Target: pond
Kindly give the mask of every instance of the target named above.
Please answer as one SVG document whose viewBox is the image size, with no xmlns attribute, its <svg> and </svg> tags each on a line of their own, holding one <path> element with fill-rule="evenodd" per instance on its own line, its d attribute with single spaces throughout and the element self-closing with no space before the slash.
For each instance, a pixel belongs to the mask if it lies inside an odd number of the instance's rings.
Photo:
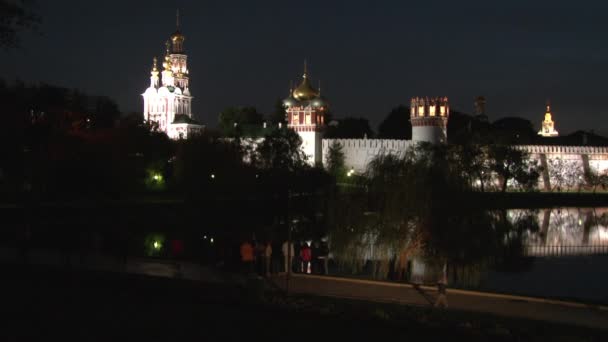
<svg viewBox="0 0 608 342">
<path fill-rule="evenodd" d="M 507 214 L 510 220 L 517 221 L 520 217 L 531 214 L 536 218 L 539 229 L 537 232 L 527 232 L 523 239 L 523 256 L 519 262 L 520 266 L 505 269 L 495 268 L 482 271 L 477 286 L 465 285 L 461 287 L 497 292 L 597 302 L 608 303 L 608 231 L 608 208 L 547 208 L 533 211 L 522 209 L 508 209 Z"/>
</svg>

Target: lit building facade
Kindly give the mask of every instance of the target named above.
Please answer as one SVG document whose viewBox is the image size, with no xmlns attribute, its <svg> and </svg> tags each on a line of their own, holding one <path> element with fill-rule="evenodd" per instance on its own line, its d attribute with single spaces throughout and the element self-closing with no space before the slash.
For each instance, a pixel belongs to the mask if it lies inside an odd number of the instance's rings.
<svg viewBox="0 0 608 342">
<path fill-rule="evenodd" d="M 542 122 L 541 129 L 538 133 L 540 135 L 546 137 L 556 137 L 560 134 L 555 130 L 554 126 L 554 122 L 552 119 L 552 115 L 551 110 L 549 102 L 546 107 L 546 112 L 544 117 L 544 121 Z"/>
<path fill-rule="evenodd" d="M 186 139 L 193 135 L 201 133 L 204 127 L 193 119 L 192 112 L 192 98 L 189 87 L 189 73 L 187 57 L 184 51 L 185 36 L 179 30 L 179 21 L 178 28 L 171 36 L 170 40 L 166 42 L 166 50 L 162 65 L 162 71 L 159 71 L 156 56 L 154 59 L 150 79 L 150 85 L 142 95 L 144 104 L 143 108 L 144 120 L 160 131 L 165 133 L 172 139 Z"/>
</svg>

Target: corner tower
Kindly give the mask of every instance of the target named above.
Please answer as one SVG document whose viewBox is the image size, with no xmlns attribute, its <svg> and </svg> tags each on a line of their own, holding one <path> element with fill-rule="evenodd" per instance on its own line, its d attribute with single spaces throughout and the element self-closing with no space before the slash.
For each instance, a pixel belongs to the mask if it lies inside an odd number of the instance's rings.
<svg viewBox="0 0 608 342">
<path fill-rule="evenodd" d="M 411 111 L 410 120 L 412 127 L 412 140 L 419 142 L 429 142 L 434 144 L 447 143 L 447 124 L 450 112 L 448 97 L 422 98 L 416 97 L 411 99 Z"/>
<path fill-rule="evenodd" d="M 306 62 L 305 63 L 301 82 L 295 89 L 291 89 L 288 97 L 282 102 L 286 110 L 288 127 L 296 131 L 302 139 L 302 148 L 312 165 L 322 162 L 322 135 L 325 125 L 325 114 L 327 110 L 327 103 L 321 95 L 320 89 L 315 89 L 311 84 L 308 73 Z"/>
</svg>

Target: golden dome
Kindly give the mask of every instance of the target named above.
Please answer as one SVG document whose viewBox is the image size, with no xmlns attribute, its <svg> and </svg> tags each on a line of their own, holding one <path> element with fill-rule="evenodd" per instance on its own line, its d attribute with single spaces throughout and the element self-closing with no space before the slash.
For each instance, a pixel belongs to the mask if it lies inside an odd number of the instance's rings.
<svg viewBox="0 0 608 342">
<path fill-rule="evenodd" d="M 171 35 L 171 40 L 174 42 L 178 40 L 184 41 L 185 40 L 185 36 L 178 30 Z"/>
<path fill-rule="evenodd" d="M 294 89 L 293 93 L 292 93 L 294 98 L 301 101 L 304 100 L 311 100 L 318 97 L 319 95 L 318 91 L 313 88 L 310 84 L 306 74 L 304 74 L 303 79 L 301 83 L 298 87 Z"/>
</svg>

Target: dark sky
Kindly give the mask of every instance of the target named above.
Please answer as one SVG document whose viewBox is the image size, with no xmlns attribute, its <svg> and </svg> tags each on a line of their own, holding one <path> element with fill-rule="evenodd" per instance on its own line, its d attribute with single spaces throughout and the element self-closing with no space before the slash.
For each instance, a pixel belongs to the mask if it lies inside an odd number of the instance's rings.
<svg viewBox="0 0 608 342">
<path fill-rule="evenodd" d="M 206 124 L 215 127 L 218 112 L 229 105 L 254 105 L 264 112 L 270 112 L 277 98 L 285 98 L 290 80 L 300 80 L 303 60 L 307 58 L 314 83 L 321 78 L 324 95 L 330 100 L 335 116 L 359 116 L 369 118 L 375 128 L 393 106 L 407 103 L 412 96 L 448 95 L 454 109 L 471 112 L 474 96 L 483 95 L 487 98 L 487 112 L 492 120 L 505 116 L 520 116 L 531 119 L 537 130 L 543 117 L 545 99 L 551 98 L 557 128 L 562 134 L 582 129 L 608 134 L 606 84 L 608 77 L 608 1 L 449 1 L 315 1 L 261 1 L 247 0 L 189 1 L 128 1 L 38 0 L 38 7 L 43 19 L 42 36 L 25 35 L 23 43 L 25 49 L 0 53 L 3 78 L 42 81 L 115 98 L 123 112 L 142 110 L 141 94 L 148 85 L 152 56 L 162 56 L 165 41 L 175 28 L 175 8 L 181 8 L 181 28 L 187 39 L 185 45 L 189 58 L 195 117 Z"/>
</svg>

